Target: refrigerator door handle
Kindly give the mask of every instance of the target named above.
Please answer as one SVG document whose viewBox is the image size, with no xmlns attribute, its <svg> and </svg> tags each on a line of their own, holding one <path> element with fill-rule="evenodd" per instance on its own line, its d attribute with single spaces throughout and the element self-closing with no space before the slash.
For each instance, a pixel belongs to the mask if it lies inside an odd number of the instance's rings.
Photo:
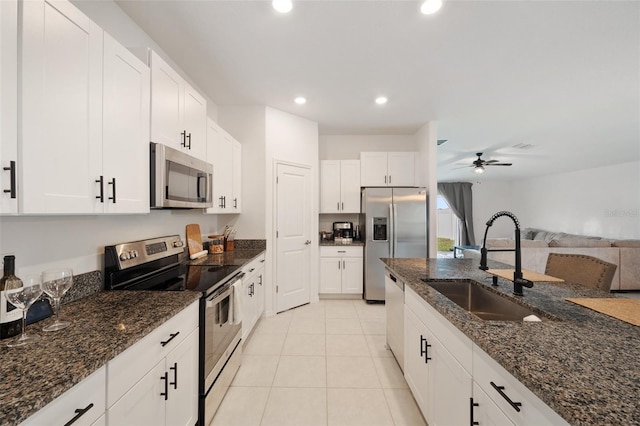
<svg viewBox="0 0 640 426">
<path fill-rule="evenodd" d="M 392 204 L 393 214 L 392 230 L 393 236 L 393 256 L 395 259 L 396 255 L 396 249 L 398 244 L 397 239 L 397 204 L 393 203 L 395 204 Z"/>
<path fill-rule="evenodd" d="M 395 217 L 394 212 L 395 214 L 394 204 L 389 204 L 389 247 L 390 257 L 393 258 L 395 257 L 395 221 Z"/>
</svg>

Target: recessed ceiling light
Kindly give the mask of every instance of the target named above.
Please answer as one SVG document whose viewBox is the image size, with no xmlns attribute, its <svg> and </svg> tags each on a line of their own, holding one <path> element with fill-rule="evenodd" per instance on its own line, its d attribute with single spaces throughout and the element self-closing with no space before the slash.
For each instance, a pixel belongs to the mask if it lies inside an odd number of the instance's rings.
<svg viewBox="0 0 640 426">
<path fill-rule="evenodd" d="M 428 15 L 432 14 L 436 12 L 441 8 L 442 4 L 442 0 L 425 0 L 422 4 L 420 9 L 422 13 Z"/>
<path fill-rule="evenodd" d="M 386 104 L 388 100 L 387 97 L 381 96 L 380 96 L 376 98 L 375 101 L 376 104 L 381 105 Z"/>
<path fill-rule="evenodd" d="M 291 11 L 292 9 L 292 0 L 273 0 L 272 3 L 273 8 L 277 11 L 281 13 L 287 13 Z"/>
<path fill-rule="evenodd" d="M 299 96 L 294 99 L 294 101 L 295 103 L 301 105 L 305 104 L 307 102 L 306 98 L 302 97 L 303 96 Z"/>
</svg>

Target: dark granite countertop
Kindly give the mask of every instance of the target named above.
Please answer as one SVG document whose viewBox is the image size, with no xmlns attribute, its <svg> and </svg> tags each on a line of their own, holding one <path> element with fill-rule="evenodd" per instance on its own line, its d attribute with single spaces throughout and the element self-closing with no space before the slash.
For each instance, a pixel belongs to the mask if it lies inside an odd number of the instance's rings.
<svg viewBox="0 0 640 426">
<path fill-rule="evenodd" d="M 532 289 L 524 288 L 524 297 L 516 299 L 552 315 L 541 322 L 484 321 L 467 312 L 426 284 L 420 279 L 439 280 L 472 279 L 488 285 L 491 289 L 512 296 L 513 283 L 499 278 L 498 287 L 491 287 L 491 277 L 485 272 L 478 269 L 478 259 L 382 259 L 386 266 L 390 269 L 448 320 L 569 423 L 577 425 L 636 425 L 640 423 L 640 328 L 566 301 L 566 297 L 616 297 L 615 295 L 569 283 L 536 283 Z M 491 268 L 509 268 L 501 263 L 488 261 Z"/>
<path fill-rule="evenodd" d="M 27 332 L 40 334 L 41 338 L 39 342 L 22 347 L 8 348 L 4 339 L 0 345 L 0 425 L 13 425 L 21 422 L 85 378 L 191 304 L 200 298 L 200 293 L 187 291 L 174 292 L 132 291 L 112 291 L 96 293 L 61 307 L 61 318 L 72 321 L 72 325 L 64 330 L 46 333 L 41 329 L 54 321 L 52 317 L 27 327 Z"/>
<path fill-rule="evenodd" d="M 365 245 L 364 241 L 355 240 L 351 242 L 353 243 L 347 244 L 337 243 L 332 240 L 333 241 L 320 241 L 319 245 L 322 246 L 338 247 L 342 247 L 357 246 L 362 247 Z"/>
<path fill-rule="evenodd" d="M 241 267 L 250 262 L 261 254 L 265 252 L 265 248 L 252 248 L 248 249 L 237 249 L 232 251 L 228 251 L 218 254 L 210 254 L 194 260 L 187 260 L 185 263 L 190 266 L 236 266 Z"/>
</svg>

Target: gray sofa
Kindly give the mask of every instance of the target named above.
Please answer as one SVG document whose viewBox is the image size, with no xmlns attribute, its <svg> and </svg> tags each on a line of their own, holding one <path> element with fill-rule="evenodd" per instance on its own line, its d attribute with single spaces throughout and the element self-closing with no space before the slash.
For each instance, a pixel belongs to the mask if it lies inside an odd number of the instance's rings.
<svg viewBox="0 0 640 426">
<path fill-rule="evenodd" d="M 592 256 L 617 265 L 617 269 L 612 282 L 610 291 L 640 290 L 640 240 L 611 240 L 595 237 L 553 232 L 531 228 L 526 228 L 521 232 L 522 268 L 541 273 L 545 272 L 548 253 L 582 254 Z M 487 248 L 515 248 L 515 240 L 506 238 L 499 238 L 495 239 L 487 239 Z M 488 258 L 512 265 L 516 262 L 513 252 L 489 252 Z M 480 258 L 480 250 L 463 250 L 463 257 Z"/>
</svg>

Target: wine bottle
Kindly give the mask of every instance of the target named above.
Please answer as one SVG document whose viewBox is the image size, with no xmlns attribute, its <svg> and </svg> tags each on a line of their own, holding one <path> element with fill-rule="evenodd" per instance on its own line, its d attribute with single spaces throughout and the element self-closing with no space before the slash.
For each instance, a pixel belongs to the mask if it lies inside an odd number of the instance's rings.
<svg viewBox="0 0 640 426">
<path fill-rule="evenodd" d="M 0 281 L 0 339 L 3 339 L 15 336 L 21 333 L 22 325 L 22 312 L 10 303 L 5 296 L 5 284 L 8 279 L 17 279 L 15 276 L 15 256 L 11 255 L 4 256 L 4 273 Z"/>
</svg>

